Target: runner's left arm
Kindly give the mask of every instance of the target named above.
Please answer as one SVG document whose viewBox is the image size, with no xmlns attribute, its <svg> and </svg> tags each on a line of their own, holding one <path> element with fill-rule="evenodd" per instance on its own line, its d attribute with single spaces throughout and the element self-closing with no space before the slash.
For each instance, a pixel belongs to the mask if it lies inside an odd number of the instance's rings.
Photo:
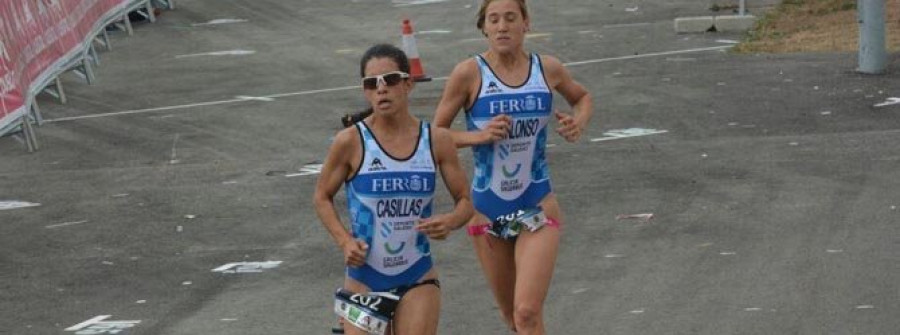
<svg viewBox="0 0 900 335">
<path fill-rule="evenodd" d="M 570 142 L 574 142 L 578 140 L 587 126 L 593 114 L 593 101 L 591 95 L 584 86 L 573 79 L 570 73 L 562 64 L 559 60 L 554 57 L 548 56 L 542 56 L 542 62 L 547 72 L 548 84 L 564 97 L 574 112 L 571 114 L 555 111 L 554 113 L 560 125 L 557 131 L 563 138 Z"/>
</svg>

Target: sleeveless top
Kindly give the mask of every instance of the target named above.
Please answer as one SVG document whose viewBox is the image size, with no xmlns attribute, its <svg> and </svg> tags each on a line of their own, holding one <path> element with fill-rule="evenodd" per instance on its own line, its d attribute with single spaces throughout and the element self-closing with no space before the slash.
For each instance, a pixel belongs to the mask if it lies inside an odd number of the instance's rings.
<svg viewBox="0 0 900 335">
<path fill-rule="evenodd" d="M 501 81 L 482 57 L 477 54 L 476 59 L 481 75 L 481 87 L 474 104 L 466 111 L 467 127 L 470 131 L 483 129 L 490 119 L 501 114 L 508 114 L 513 121 L 507 139 L 473 146 L 474 160 L 474 171 L 472 185 L 472 196 L 474 207 L 492 220 L 520 209 L 537 207 L 539 203 L 551 190 L 549 169 L 545 156 L 545 149 L 547 137 L 547 126 L 552 110 L 552 93 L 545 80 L 540 58 L 537 54 L 531 54 L 530 72 L 525 83 L 519 86 L 511 86 Z"/>
<path fill-rule="evenodd" d="M 418 141 L 412 156 L 404 158 L 394 157 L 387 153 L 364 122 L 355 123 L 362 142 L 362 160 L 357 173 L 345 182 L 345 186 L 353 237 L 366 242 L 368 247 L 365 265 L 357 268 L 347 267 L 348 275 L 366 285 L 373 291 L 384 291 L 398 286 L 416 283 L 432 266 L 428 237 L 414 229 L 420 218 L 431 217 L 436 171 L 431 145 L 429 124 L 421 121 Z"/>
</svg>

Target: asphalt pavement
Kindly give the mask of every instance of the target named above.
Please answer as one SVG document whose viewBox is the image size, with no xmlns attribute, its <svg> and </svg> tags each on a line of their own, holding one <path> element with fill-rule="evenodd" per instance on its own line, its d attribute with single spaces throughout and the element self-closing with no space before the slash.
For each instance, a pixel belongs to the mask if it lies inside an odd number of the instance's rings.
<svg viewBox="0 0 900 335">
<path fill-rule="evenodd" d="M 412 113 L 429 121 L 452 66 L 487 47 L 475 25 L 476 1 L 178 0 L 175 9 L 163 11 L 157 23 L 136 23 L 134 36 L 112 34 L 113 51 L 102 52 L 95 85 L 87 85 L 72 73 L 61 76 L 70 100 L 64 106 L 49 96 L 38 96 L 46 123 L 37 128 L 41 149 L 31 154 L 13 137 L 0 137 L 0 334 L 107 334 L 121 326 L 122 334 L 328 334 L 335 318 L 330 305 L 343 276 L 341 253 L 317 220 L 311 200 L 320 164 L 343 115 L 364 108 L 357 61 L 368 46 L 380 42 L 400 43 L 402 18 L 413 19 L 419 53 L 431 82 L 418 83 L 412 97 Z M 672 27 L 675 17 L 709 15 L 707 1 L 561 0 L 531 3 L 533 26 L 525 48 L 558 57 L 594 95 L 595 116 L 583 140 L 569 144 L 556 135 L 547 142 L 553 183 L 565 213 L 562 244 L 545 311 L 549 334 L 896 334 L 900 326 L 900 148 L 900 80 L 900 56 L 893 54 L 886 75 L 858 75 L 855 53 L 735 54 L 727 50 L 741 35 L 716 33 L 677 35 Z M 431 245 L 442 282 L 441 334 L 506 334 L 467 237 L 462 231 Z M 450 208 L 450 197 L 439 189 L 436 209 Z M 461 150 L 464 166 L 471 175 L 471 151 Z"/>
</svg>

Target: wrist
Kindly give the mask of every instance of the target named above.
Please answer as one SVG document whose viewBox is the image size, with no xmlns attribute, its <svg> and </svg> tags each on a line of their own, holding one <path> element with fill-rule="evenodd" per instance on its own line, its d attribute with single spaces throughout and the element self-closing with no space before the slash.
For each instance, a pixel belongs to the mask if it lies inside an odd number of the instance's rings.
<svg viewBox="0 0 900 335">
<path fill-rule="evenodd" d="M 348 243 L 352 243 L 353 241 L 352 237 L 348 236 L 345 236 L 337 238 L 337 243 L 340 248 L 343 249 L 347 246 Z"/>
<path fill-rule="evenodd" d="M 573 118 L 575 119 L 575 123 L 579 130 L 583 130 L 586 128 L 589 121 L 589 116 L 585 116 L 585 113 L 579 113 Z"/>
<path fill-rule="evenodd" d="M 483 144 L 490 143 L 492 138 L 490 133 L 486 130 L 483 130 L 477 133 L 478 135 L 476 139 L 476 143 L 474 144 Z"/>
</svg>

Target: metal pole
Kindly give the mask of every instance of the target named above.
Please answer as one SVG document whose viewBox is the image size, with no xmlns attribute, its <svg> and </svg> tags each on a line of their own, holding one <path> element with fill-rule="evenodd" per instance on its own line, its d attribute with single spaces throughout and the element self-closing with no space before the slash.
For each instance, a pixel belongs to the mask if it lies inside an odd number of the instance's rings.
<svg viewBox="0 0 900 335">
<path fill-rule="evenodd" d="M 29 152 L 33 152 L 40 149 L 36 137 L 36 135 L 32 127 L 31 122 L 27 114 L 22 117 L 22 131 L 25 138 L 26 145 Z"/>
<path fill-rule="evenodd" d="M 858 0 L 859 37 L 859 68 L 856 70 L 861 73 L 872 74 L 878 74 L 883 73 L 886 67 L 887 54 L 886 50 L 885 33 L 885 4 L 884 0 Z"/>
<path fill-rule="evenodd" d="M 744 16 L 746 12 L 746 3 L 745 5 L 746 0 L 740 0 L 739 5 L 739 14 L 740 16 Z"/>
</svg>

